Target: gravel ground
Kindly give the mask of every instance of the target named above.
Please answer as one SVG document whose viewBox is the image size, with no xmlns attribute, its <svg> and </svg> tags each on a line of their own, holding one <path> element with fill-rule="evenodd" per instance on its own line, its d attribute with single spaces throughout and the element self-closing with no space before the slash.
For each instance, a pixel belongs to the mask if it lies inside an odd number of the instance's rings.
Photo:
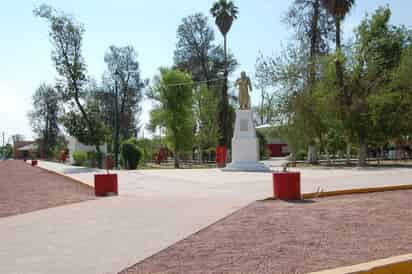
<svg viewBox="0 0 412 274">
<path fill-rule="evenodd" d="M 127 269 L 119 273 L 153 273 L 157 272 L 174 273 L 303 273 L 356 264 L 368 261 L 412 252 L 412 190 L 367 194 L 360 194 L 325 198 L 302 202 L 292 202 L 276 201 L 256 202 L 216 223 Z"/>
<path fill-rule="evenodd" d="M 20 214 L 42 209 L 83 201 L 94 199 L 94 190 L 91 188 L 82 184 L 74 182 L 61 176 L 53 174 L 36 167 L 32 167 L 22 161 L 14 160 L 9 160 L 5 161 L 0 161 L 0 217 L 3 217 Z"/>
</svg>

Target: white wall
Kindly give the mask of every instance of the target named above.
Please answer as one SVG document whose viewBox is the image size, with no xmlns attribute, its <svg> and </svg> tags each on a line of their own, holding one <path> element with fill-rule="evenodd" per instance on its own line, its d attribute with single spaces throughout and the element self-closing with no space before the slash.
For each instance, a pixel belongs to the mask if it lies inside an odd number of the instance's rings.
<svg viewBox="0 0 412 274">
<path fill-rule="evenodd" d="M 75 137 L 71 136 L 66 136 L 66 140 L 68 141 L 69 157 L 69 160 L 70 164 L 73 164 L 74 162 L 72 155 L 74 151 L 87 151 L 85 152 L 95 151 L 95 146 L 86 145 L 78 141 Z M 105 144 L 100 146 L 100 151 L 103 153 L 107 153 L 107 147 Z"/>
</svg>

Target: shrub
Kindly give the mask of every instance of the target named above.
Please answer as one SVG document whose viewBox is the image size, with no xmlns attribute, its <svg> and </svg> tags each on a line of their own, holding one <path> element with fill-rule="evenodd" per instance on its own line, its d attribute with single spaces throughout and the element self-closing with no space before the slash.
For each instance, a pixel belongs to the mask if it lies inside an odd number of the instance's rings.
<svg viewBox="0 0 412 274">
<path fill-rule="evenodd" d="M 260 160 L 262 160 L 270 158 L 270 152 L 268 152 L 267 147 L 267 142 L 266 138 L 262 132 L 258 131 L 256 131 L 256 135 L 259 141 L 259 150 Z"/>
<path fill-rule="evenodd" d="M 121 144 L 121 154 L 125 168 L 131 170 L 136 169 L 141 159 L 143 154 L 141 150 L 137 145 L 137 140 L 133 138 L 130 139 L 125 141 Z"/>
<path fill-rule="evenodd" d="M 0 158 L 9 159 L 7 158 L 12 158 L 13 154 L 13 149 L 11 145 L 9 144 L 6 145 L 2 147 L 0 147 Z"/>
<path fill-rule="evenodd" d="M 307 156 L 307 152 L 304 150 L 302 149 L 298 151 L 295 156 L 295 159 L 299 161 L 303 161 L 306 160 Z"/>
<path fill-rule="evenodd" d="M 89 166 L 89 167 L 96 168 L 96 167 L 101 168 L 102 166 L 103 154 L 100 152 L 93 151 L 89 151 L 88 153 L 87 151 L 87 158 Z"/>
<path fill-rule="evenodd" d="M 77 166 L 84 166 L 87 160 L 87 152 L 83 151 L 74 151 L 72 155 L 74 161 L 74 165 Z"/>
</svg>

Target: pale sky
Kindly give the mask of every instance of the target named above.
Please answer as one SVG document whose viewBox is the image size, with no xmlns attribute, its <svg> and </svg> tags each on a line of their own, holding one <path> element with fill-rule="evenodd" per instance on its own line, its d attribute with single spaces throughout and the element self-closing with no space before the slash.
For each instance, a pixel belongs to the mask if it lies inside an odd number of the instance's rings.
<svg viewBox="0 0 412 274">
<path fill-rule="evenodd" d="M 33 16 L 32 11 L 35 6 L 45 3 L 72 15 L 85 26 L 83 54 L 88 67 L 88 74 L 99 81 L 105 69 L 104 54 L 109 46 L 113 44 L 118 46 L 131 45 L 138 51 L 142 77 L 151 79 L 157 73 L 159 67 L 172 65 L 176 39 L 176 30 L 183 17 L 199 12 L 209 15 L 209 10 L 214 0 L 178 0 L 174 1 L 148 0 L 46 0 L 42 1 L 24 0 L 13 0 L 2 3 L 0 14 L 0 133 L 5 132 L 7 136 L 18 133 L 25 135 L 27 139 L 33 138 L 27 115 L 31 108 L 31 97 L 37 87 L 43 82 L 54 83 L 56 73 L 50 57 L 51 45 L 48 35 L 48 24 L 43 20 Z M 235 4 L 239 7 L 239 18 L 235 21 L 228 37 L 229 47 L 240 64 L 239 69 L 253 76 L 256 59 L 260 51 L 265 55 L 277 54 L 293 33 L 280 21 L 293 0 L 235 0 Z M 351 37 L 354 28 L 367 12 L 371 13 L 380 6 L 389 4 L 392 9 L 392 23 L 405 25 L 412 29 L 412 20 L 410 14 L 412 2 L 404 0 L 358 0 L 350 15 L 345 20 L 343 35 L 345 39 Z M 150 103 L 146 101 L 141 119 L 147 122 Z M 221 42 L 221 35 L 216 28 L 216 38 Z"/>
</svg>

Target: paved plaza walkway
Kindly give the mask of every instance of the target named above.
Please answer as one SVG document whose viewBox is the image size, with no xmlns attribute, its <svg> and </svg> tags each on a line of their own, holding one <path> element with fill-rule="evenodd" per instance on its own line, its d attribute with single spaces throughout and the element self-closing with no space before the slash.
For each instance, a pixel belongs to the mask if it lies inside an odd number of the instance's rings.
<svg viewBox="0 0 412 274">
<path fill-rule="evenodd" d="M 256 200 L 266 198 L 272 195 L 271 173 L 229 173 L 214 169 L 200 169 L 198 170 L 152 170 L 118 171 L 120 196 L 95 200 L 0 219 L 0 273 L 115 273 L 159 251 L 206 226 L 211 224 Z M 325 191 L 373 186 L 412 184 L 412 171 L 408 169 L 374 169 L 302 169 L 302 191 L 306 193 L 321 189 Z M 105 171 L 72 167 L 54 163 L 40 162 L 40 166 L 81 180 L 89 184 L 93 184 L 93 174 Z"/>
</svg>

